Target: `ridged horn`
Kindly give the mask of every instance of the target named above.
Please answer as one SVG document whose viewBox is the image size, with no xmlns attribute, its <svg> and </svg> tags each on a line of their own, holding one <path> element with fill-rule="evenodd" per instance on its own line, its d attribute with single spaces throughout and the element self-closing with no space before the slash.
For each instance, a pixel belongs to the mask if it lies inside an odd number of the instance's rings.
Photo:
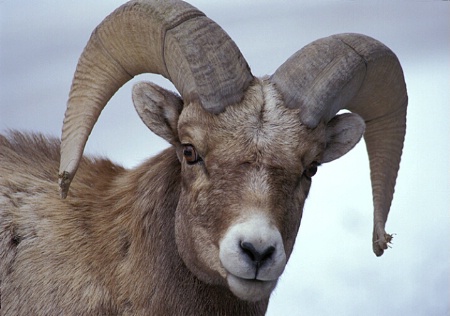
<svg viewBox="0 0 450 316">
<path fill-rule="evenodd" d="M 131 1 L 118 8 L 102 22 L 93 32 L 78 62 L 69 96 L 62 132 L 61 155 L 59 174 L 60 189 L 62 198 L 66 197 L 71 182 L 76 172 L 89 135 L 103 108 L 115 92 L 125 83 L 136 75 L 143 73 L 152 73 L 161 74 L 172 82 L 183 98 L 185 103 L 198 102 L 206 110 L 213 113 L 220 113 L 229 105 L 239 102 L 253 78 L 248 65 L 236 45 L 219 26 L 194 7 L 182 1 L 168 0 Z"/>
<path fill-rule="evenodd" d="M 301 122 L 312 129 L 322 121 L 327 123 L 340 109 L 347 109 L 360 115 L 366 121 L 366 130 L 364 136 L 370 162 L 374 214 L 373 251 L 378 256 L 382 255 L 392 237 L 386 233 L 385 227 L 393 196 L 403 145 L 406 127 L 407 93 L 402 69 L 396 56 L 390 49 L 375 39 L 360 34 L 339 34 L 315 41 L 297 52 L 281 65 L 271 77 L 271 81 L 275 84 L 283 97 L 287 107 L 301 109 Z"/>
</svg>

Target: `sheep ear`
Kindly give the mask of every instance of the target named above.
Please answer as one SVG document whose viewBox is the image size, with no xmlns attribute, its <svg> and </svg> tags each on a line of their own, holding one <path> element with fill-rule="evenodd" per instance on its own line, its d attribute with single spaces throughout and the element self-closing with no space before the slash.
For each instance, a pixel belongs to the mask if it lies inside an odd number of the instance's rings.
<svg viewBox="0 0 450 316">
<path fill-rule="evenodd" d="M 359 115 L 352 113 L 341 114 L 336 116 L 328 122 L 326 129 L 327 144 L 322 159 L 322 163 L 326 163 L 341 157 L 353 148 L 360 140 L 365 130 L 365 122 Z"/>
<path fill-rule="evenodd" d="M 179 143 L 177 128 L 178 119 L 183 107 L 183 101 L 178 95 L 150 82 L 140 82 L 133 86 L 132 98 L 135 108 L 138 114 L 146 126 L 157 135 L 163 138 L 171 144 L 175 145 Z"/>
</svg>

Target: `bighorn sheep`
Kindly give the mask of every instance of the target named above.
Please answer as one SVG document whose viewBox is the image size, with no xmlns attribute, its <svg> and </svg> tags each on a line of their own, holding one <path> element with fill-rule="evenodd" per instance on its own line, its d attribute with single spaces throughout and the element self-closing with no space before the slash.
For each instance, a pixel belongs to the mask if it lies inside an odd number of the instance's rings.
<svg viewBox="0 0 450 316">
<path fill-rule="evenodd" d="M 381 43 L 364 35 L 340 34 L 317 40 L 295 53 L 272 76 L 255 78 L 236 45 L 220 27 L 195 8 L 181 1 L 136 0 L 125 4 L 112 13 L 95 29 L 80 58 L 73 80 L 64 121 L 61 144 L 57 140 L 14 132 L 0 138 L 0 245 L 1 309 L 3 315 L 114 315 L 259 315 L 265 313 L 271 293 L 293 249 L 305 200 L 318 165 L 338 158 L 350 150 L 364 134 L 370 161 L 374 208 L 373 251 L 380 257 L 390 240 L 385 225 L 391 203 L 405 135 L 407 96 L 402 70 L 394 53 Z M 106 160 L 83 157 L 83 150 L 93 126 L 110 97 L 133 76 L 145 72 L 160 74 L 172 81 L 181 97 L 151 83 L 138 83 L 133 90 L 133 102 L 142 120 L 153 132 L 167 140 L 173 146 L 134 169 L 127 170 Z M 343 107 L 354 113 L 336 115 Z M 61 199 L 57 189 L 58 173 Z"/>
</svg>

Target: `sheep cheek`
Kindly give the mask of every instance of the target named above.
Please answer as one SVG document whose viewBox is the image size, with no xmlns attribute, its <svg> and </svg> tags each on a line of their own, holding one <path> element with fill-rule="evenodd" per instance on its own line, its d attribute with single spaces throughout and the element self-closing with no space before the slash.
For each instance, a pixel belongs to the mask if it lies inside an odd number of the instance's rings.
<svg viewBox="0 0 450 316">
<path fill-rule="evenodd" d="M 214 241 L 212 229 L 205 224 L 208 212 L 204 212 L 204 207 L 200 207 L 196 202 L 199 202 L 193 196 L 192 192 L 188 193 L 182 194 L 176 212 L 175 234 L 178 251 L 186 267 L 198 278 L 205 283 L 225 285 L 225 280 L 226 274 L 220 264 L 218 248 Z"/>
</svg>

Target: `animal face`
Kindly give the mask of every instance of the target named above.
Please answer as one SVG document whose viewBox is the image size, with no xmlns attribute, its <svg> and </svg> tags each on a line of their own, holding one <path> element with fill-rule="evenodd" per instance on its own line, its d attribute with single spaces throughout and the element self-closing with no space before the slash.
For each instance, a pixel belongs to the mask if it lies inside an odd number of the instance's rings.
<svg viewBox="0 0 450 316">
<path fill-rule="evenodd" d="M 160 117 L 159 124 L 146 123 L 157 135 L 164 135 L 177 149 L 177 154 L 182 165 L 182 190 L 176 213 L 176 239 L 179 252 L 187 267 L 204 282 L 228 286 L 235 295 L 245 300 L 256 300 L 267 298 L 275 286 L 292 251 L 302 215 L 303 206 L 311 185 L 311 179 L 323 159 L 324 153 L 334 151 L 327 138 L 336 129 L 328 128 L 324 123 L 311 130 L 299 122 L 299 110 L 285 107 L 275 87 L 267 78 L 255 80 L 240 103 L 229 107 L 222 113 L 216 115 L 207 112 L 197 103 L 186 104 L 183 108 L 157 105 L 176 97 L 151 84 L 142 84 L 134 90 L 135 105 L 145 122 L 145 112 L 142 107 L 158 108 L 146 112 L 161 113 L 152 117 Z M 177 120 L 176 131 L 173 123 L 167 123 L 171 119 Z M 168 137 L 170 131 L 176 133 Z"/>
</svg>

